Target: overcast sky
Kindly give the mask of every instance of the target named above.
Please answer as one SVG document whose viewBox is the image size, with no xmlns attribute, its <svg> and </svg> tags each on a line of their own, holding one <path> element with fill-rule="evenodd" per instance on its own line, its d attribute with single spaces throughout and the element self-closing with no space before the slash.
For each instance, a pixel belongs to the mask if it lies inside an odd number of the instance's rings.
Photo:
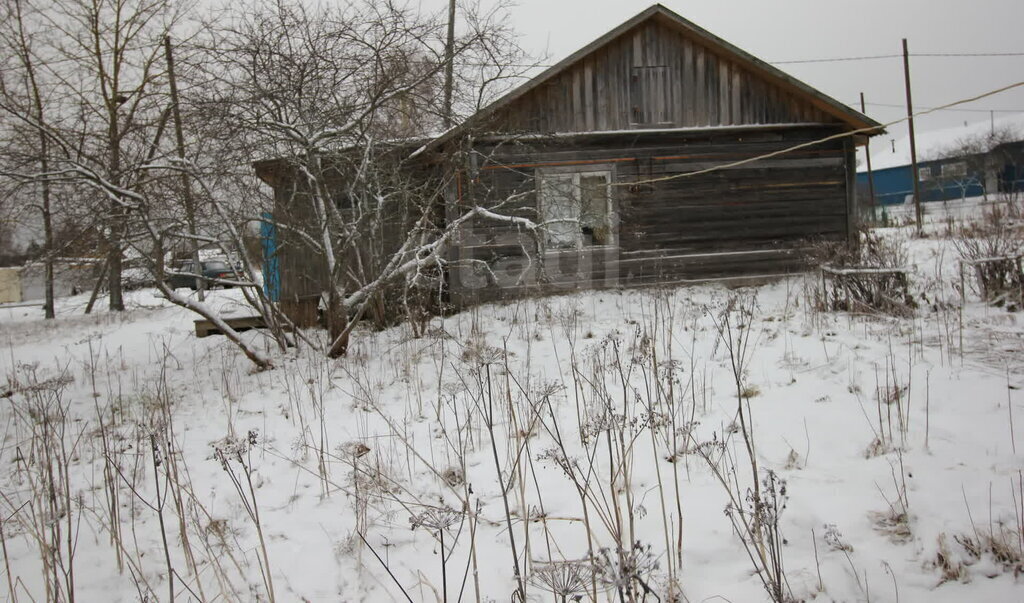
<svg viewBox="0 0 1024 603">
<path fill-rule="evenodd" d="M 725 40 L 768 62 L 902 54 L 901 39 L 907 37 L 910 53 L 1024 53 L 1024 0 L 862 0 L 853 3 L 828 0 L 664 0 L 662 4 Z M 652 4 L 644 0 L 519 0 L 511 15 L 526 50 L 556 62 Z M 856 109 L 861 90 L 869 104 L 866 112 L 878 121 L 887 122 L 905 115 L 905 95 L 901 57 L 869 60 L 803 64 L 778 64 L 779 68 Z M 1008 57 L 911 57 L 911 72 L 915 109 L 937 106 L 1024 80 L 1024 56 Z M 918 130 L 931 130 L 969 122 L 988 121 L 990 108 L 1024 112 L 1024 87 L 964 106 L 975 111 L 943 111 L 918 119 Z M 447 6 L 446 0 L 419 0 L 425 9 Z M 890 127 L 891 138 L 905 134 L 906 125 Z"/>
</svg>

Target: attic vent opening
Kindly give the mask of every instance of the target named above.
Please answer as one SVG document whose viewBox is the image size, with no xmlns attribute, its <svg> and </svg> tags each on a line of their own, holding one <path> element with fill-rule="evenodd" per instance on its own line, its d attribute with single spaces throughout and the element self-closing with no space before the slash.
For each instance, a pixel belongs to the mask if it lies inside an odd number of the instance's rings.
<svg viewBox="0 0 1024 603">
<path fill-rule="evenodd" d="M 672 124 L 670 112 L 671 102 L 669 98 L 670 89 L 669 78 L 669 68 L 663 65 L 658 66 L 636 66 L 631 68 L 629 85 L 630 103 L 630 125 L 649 127 Z"/>
</svg>

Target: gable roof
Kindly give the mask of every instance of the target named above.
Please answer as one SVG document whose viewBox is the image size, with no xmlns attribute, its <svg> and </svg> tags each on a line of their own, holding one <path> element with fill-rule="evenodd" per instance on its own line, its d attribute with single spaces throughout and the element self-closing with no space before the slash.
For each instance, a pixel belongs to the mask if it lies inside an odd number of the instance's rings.
<svg viewBox="0 0 1024 603">
<path fill-rule="evenodd" d="M 461 124 L 450 129 L 429 143 L 422 150 L 434 148 L 455 137 L 472 125 L 479 123 L 556 77 L 583 59 L 644 22 L 655 19 L 684 34 L 707 47 L 712 51 L 730 58 L 766 80 L 793 94 L 853 129 L 878 128 L 872 135 L 883 132 L 881 124 L 709 32 L 660 4 L 655 4 L 626 21 L 472 115 Z"/>
</svg>

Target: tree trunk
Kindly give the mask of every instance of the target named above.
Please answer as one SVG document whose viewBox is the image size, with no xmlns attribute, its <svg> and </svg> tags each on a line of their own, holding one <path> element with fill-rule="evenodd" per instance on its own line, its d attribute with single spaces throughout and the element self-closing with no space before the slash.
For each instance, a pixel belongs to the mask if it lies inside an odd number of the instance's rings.
<svg viewBox="0 0 1024 603">
<path fill-rule="evenodd" d="M 44 232 L 44 266 L 45 300 L 44 305 L 45 319 L 55 319 L 54 283 L 54 257 L 55 253 L 52 221 L 50 181 L 45 177 L 41 182 L 42 192 L 42 213 Z M 48 141 L 45 133 L 40 129 L 39 133 L 40 143 L 40 163 L 43 174 L 47 174 L 49 169 L 48 154 Z M 37 115 L 40 123 L 43 123 L 43 111 L 38 89 L 34 86 L 34 77 L 33 84 Z"/>
<path fill-rule="evenodd" d="M 54 246 L 50 192 L 50 183 L 47 175 L 49 170 L 48 141 L 46 133 L 42 128 L 45 123 L 43 105 L 29 46 L 29 41 L 25 34 L 21 2 L 16 0 L 14 4 L 18 33 L 21 56 L 26 72 L 38 123 L 42 127 L 38 128 L 39 142 L 39 157 L 41 172 L 44 176 L 41 183 L 42 206 L 41 210 L 44 229 L 44 282 L 45 296 L 44 309 L 46 320 L 55 318 L 54 299 Z"/>
<path fill-rule="evenodd" d="M 116 200 L 111 202 L 111 212 L 108 225 L 108 245 L 107 254 L 109 311 L 124 311 L 122 283 L 122 268 L 124 225 L 126 217 L 124 207 Z M 109 181 L 116 186 L 120 185 L 120 138 L 118 118 L 119 94 L 115 86 L 108 102 L 108 131 Z"/>
<path fill-rule="evenodd" d="M 346 355 L 349 341 L 347 309 L 342 304 L 336 288 L 332 286 L 328 295 L 327 324 L 330 337 L 332 344 L 328 352 L 329 358 L 337 358 Z"/>
<path fill-rule="evenodd" d="M 121 311 L 125 309 L 123 298 L 121 272 L 122 274 L 122 258 L 121 235 L 123 229 L 119 223 L 122 219 L 120 208 L 115 205 L 113 209 L 109 231 L 108 252 L 107 262 L 108 270 L 107 274 L 109 298 L 109 310 L 114 311 Z"/>
<path fill-rule="evenodd" d="M 42 184 L 44 238 L 45 298 L 44 305 L 45 319 L 55 319 L 54 280 L 54 242 L 50 201 L 50 191 L 49 182 L 44 180 Z M 43 149 L 44 156 L 42 163 L 44 174 L 48 169 L 45 157 L 45 145 Z"/>
</svg>

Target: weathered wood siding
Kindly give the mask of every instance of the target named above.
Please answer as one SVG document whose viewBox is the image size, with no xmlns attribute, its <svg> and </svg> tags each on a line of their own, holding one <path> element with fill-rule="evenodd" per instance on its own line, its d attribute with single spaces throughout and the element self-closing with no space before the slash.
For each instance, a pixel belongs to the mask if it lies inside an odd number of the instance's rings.
<svg viewBox="0 0 1024 603">
<path fill-rule="evenodd" d="M 813 238 L 845 239 L 849 234 L 848 207 L 850 196 L 851 153 L 842 141 L 818 145 L 773 158 L 693 176 L 679 176 L 775 151 L 826 136 L 836 130 L 824 127 L 666 133 L 592 135 L 583 139 L 549 139 L 531 144 L 478 149 L 491 160 L 479 167 L 477 178 L 464 177 L 460 187 L 462 203 L 510 199 L 503 212 L 538 220 L 537 178 L 547 168 L 610 169 L 613 174 L 613 202 L 618 220 L 618 245 L 539 253 L 536 240 L 529 232 L 493 221 L 479 220 L 461 236 L 451 276 L 452 300 L 457 306 L 535 291 L 623 286 L 757 275 L 778 275 L 804 268 L 806 258 L 794 251 Z"/>
<path fill-rule="evenodd" d="M 358 290 L 378 278 L 403 243 L 426 206 L 438 214 L 438 221 L 443 219 L 438 167 L 415 162 L 402 163 L 397 160 L 408 156 L 415 149 L 401 147 L 395 154 L 378 157 L 374 184 L 381 186 L 386 200 L 381 203 L 369 192 L 357 185 L 356 190 L 365 194 L 360 204 L 348 195 L 350 179 L 354 169 L 346 164 L 347 155 L 336 156 L 320 173 L 336 216 L 331 233 L 336 263 L 335 281 L 347 292 Z M 276 225 L 281 302 L 286 314 L 303 327 L 315 320 L 318 302 L 329 286 L 328 269 L 322 246 L 323 227 L 318 218 L 306 179 L 300 176 L 299 168 L 284 161 L 264 163 L 256 168 L 274 191 L 273 218 Z M 392 303 L 401 297 L 394 292 L 405 284 L 399 279 L 388 288 L 381 288 L 366 314 L 381 324 L 391 320 Z M 353 232 L 343 233 L 338 219 Z"/>
<path fill-rule="evenodd" d="M 498 111 L 491 122 L 493 130 L 507 132 L 577 132 L 728 125 L 795 123 L 831 123 L 839 121 L 819 109 L 785 82 L 765 76 L 731 56 L 715 51 L 697 39 L 656 19 L 642 23 L 588 55 L 553 78 Z"/>
</svg>

